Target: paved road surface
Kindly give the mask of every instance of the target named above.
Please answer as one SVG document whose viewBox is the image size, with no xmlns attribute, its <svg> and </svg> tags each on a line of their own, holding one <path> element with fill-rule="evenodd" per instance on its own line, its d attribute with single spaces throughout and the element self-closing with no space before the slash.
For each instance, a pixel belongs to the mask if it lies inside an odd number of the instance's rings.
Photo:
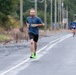
<svg viewBox="0 0 76 75">
<path fill-rule="evenodd" d="M 37 59 L 29 59 L 30 54 L 29 43 L 30 42 L 24 43 L 23 43 L 16 45 L 4 46 L 0 46 L 0 75 L 76 75 L 76 36 L 74 37 L 71 36 L 73 35 L 66 33 L 64 33 L 62 34 L 48 35 L 40 39 L 39 38 L 38 46 L 37 55 Z"/>
</svg>

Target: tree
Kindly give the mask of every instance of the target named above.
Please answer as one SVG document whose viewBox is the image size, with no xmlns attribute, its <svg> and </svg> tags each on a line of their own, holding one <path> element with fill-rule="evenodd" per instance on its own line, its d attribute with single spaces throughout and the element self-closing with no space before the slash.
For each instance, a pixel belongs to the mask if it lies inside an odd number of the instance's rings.
<svg viewBox="0 0 76 75">
<path fill-rule="evenodd" d="M 18 4 L 19 0 L 0 0 L 0 24 L 2 25 L 6 25 L 6 21 L 8 21 L 8 15 L 12 15 L 13 12 L 16 12 L 18 8 Z"/>
</svg>

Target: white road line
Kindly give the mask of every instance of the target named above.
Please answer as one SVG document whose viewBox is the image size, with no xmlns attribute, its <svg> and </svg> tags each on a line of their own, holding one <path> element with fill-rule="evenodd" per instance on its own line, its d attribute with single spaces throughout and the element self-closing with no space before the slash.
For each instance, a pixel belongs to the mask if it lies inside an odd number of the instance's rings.
<svg viewBox="0 0 76 75">
<path fill-rule="evenodd" d="M 62 37 L 52 41 L 48 44 L 44 46 L 44 47 L 37 51 L 38 54 L 40 52 L 49 46 L 51 44 L 67 36 L 64 36 Z"/>
<path fill-rule="evenodd" d="M 63 37 L 58 41 L 49 46 L 40 56 L 43 56 L 45 54 L 56 45 L 66 39 L 70 37 L 72 35 L 67 35 L 69 36 Z M 38 57 L 37 60 L 41 58 L 39 57 Z"/>
<path fill-rule="evenodd" d="M 38 54 L 40 52 L 46 48 L 50 45 L 50 47 L 47 50 L 51 49 L 53 46 L 55 46 L 56 44 L 66 39 L 66 38 L 70 37 L 71 35 L 63 36 L 64 37 L 59 38 L 50 42 L 49 44 L 43 47 L 42 49 L 39 50 L 39 51 L 37 51 Z M 19 67 L 20 66 L 24 64 L 30 60 L 30 58 L 28 58 L 17 65 L 3 72 L 3 73 L 1 73 L 0 75 L 4 75 L 7 74 L 9 72 Z M 41 55 L 39 58 L 44 55 Z M 54 43 L 55 41 L 56 43 Z M 52 44 L 53 42 L 54 44 Z M 52 45 L 50 45 L 51 43 Z M 57 40 L 60 40 L 60 41 Z M 57 41 L 58 41 L 58 42 Z M 46 51 L 45 51 L 46 52 Z"/>
<path fill-rule="evenodd" d="M 48 47 L 46 51 L 47 51 L 53 47 L 54 46 L 66 39 L 70 37 L 72 35 L 67 35 L 69 36 L 64 37 L 57 42 L 53 44 L 49 47 Z"/>
</svg>

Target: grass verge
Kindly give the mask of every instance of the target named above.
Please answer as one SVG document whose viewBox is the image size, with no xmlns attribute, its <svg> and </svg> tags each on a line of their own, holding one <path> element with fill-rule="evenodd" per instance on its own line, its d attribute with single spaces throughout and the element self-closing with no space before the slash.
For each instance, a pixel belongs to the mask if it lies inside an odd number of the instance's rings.
<svg viewBox="0 0 76 75">
<path fill-rule="evenodd" d="M 1 33 L 0 37 L 0 41 L 4 41 L 9 39 L 9 36 L 5 35 L 2 35 Z"/>
</svg>

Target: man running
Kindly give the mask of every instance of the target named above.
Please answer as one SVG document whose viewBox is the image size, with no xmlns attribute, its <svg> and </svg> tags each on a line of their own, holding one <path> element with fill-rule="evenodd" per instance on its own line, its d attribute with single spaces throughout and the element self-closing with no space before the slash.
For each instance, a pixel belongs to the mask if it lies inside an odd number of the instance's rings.
<svg viewBox="0 0 76 75">
<path fill-rule="evenodd" d="M 35 15 L 35 10 L 32 8 L 30 11 L 30 15 L 31 16 L 27 17 L 26 21 L 28 32 L 30 38 L 30 42 L 31 54 L 30 58 L 36 58 L 36 55 L 37 45 L 39 34 L 39 26 L 44 26 L 44 24 L 40 18 L 36 16 Z"/>
<path fill-rule="evenodd" d="M 74 37 L 76 29 L 76 22 L 75 22 L 72 20 L 70 24 L 71 30 L 72 28 L 73 37 Z"/>
</svg>

